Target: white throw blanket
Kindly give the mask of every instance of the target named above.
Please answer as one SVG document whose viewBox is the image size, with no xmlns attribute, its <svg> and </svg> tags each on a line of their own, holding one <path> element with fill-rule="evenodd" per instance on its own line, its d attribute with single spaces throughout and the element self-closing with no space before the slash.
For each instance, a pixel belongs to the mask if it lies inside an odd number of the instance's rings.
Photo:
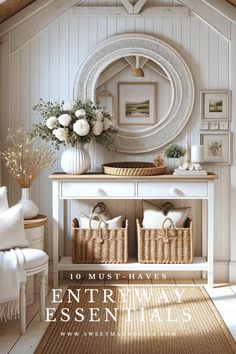
<svg viewBox="0 0 236 354">
<path fill-rule="evenodd" d="M 19 314 L 19 300 L 20 286 L 20 282 L 25 281 L 26 277 L 25 270 L 25 261 L 24 256 L 20 249 L 15 248 L 8 251 L 0 251 L 0 322 L 12 319 L 13 318 L 17 318 Z"/>
</svg>

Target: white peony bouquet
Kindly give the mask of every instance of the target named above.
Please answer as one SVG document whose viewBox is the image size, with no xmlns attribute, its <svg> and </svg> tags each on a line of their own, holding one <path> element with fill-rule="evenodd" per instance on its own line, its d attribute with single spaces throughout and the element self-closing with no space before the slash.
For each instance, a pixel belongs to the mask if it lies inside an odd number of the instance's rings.
<svg viewBox="0 0 236 354">
<path fill-rule="evenodd" d="M 73 147 L 79 145 L 83 145 L 95 141 L 106 146 L 111 149 L 114 148 L 114 138 L 117 131 L 111 126 L 111 116 L 110 114 L 91 102 L 82 102 L 81 100 L 58 103 L 45 102 L 41 99 L 38 104 L 33 109 L 43 117 L 43 121 L 35 125 L 32 135 L 37 136 L 44 140 L 52 142 L 58 150 L 61 144 L 65 146 L 70 145 Z"/>
</svg>

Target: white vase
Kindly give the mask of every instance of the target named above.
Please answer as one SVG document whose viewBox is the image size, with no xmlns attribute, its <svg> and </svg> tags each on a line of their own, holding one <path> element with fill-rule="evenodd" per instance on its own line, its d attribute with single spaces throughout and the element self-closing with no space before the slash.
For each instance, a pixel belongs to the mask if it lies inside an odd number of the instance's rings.
<svg viewBox="0 0 236 354">
<path fill-rule="evenodd" d="M 61 159 L 61 167 L 65 173 L 70 174 L 82 174 L 86 172 L 90 167 L 91 166 L 91 162 L 90 157 L 88 152 L 85 148 L 81 146 L 76 146 L 78 147 L 73 147 L 65 149 L 62 154 Z"/>
<path fill-rule="evenodd" d="M 182 162 L 181 158 L 168 158 L 168 168 L 169 172 L 174 172 L 175 168 L 176 170 Z"/>
<path fill-rule="evenodd" d="M 24 219 L 32 219 L 36 217 L 39 213 L 39 209 L 37 205 L 35 203 L 30 197 L 30 188 L 22 188 L 21 194 L 21 198 L 18 204 L 21 204 L 23 208 L 23 215 Z"/>
</svg>

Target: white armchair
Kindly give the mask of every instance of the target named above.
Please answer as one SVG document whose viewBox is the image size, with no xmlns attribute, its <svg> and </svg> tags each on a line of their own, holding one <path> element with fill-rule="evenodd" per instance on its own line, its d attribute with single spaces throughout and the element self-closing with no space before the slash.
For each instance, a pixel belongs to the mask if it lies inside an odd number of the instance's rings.
<svg viewBox="0 0 236 354">
<path fill-rule="evenodd" d="M 25 289 L 26 285 L 26 277 L 31 275 L 38 274 L 40 278 L 39 286 L 40 288 L 40 318 L 42 322 L 44 320 L 45 304 L 45 282 L 48 272 L 48 256 L 44 251 L 27 247 L 29 244 L 25 234 L 22 208 L 18 205 L 11 208 L 8 207 L 6 187 L 0 187 L 0 254 L 1 258 L 0 267 L 0 281 L 6 284 L 0 284 L 0 303 L 3 307 L 1 308 L 7 308 L 7 306 L 4 307 L 4 299 L 8 298 L 12 301 L 13 294 L 9 293 L 13 288 L 15 296 L 19 295 L 19 307 L 21 326 L 21 332 L 24 333 L 26 326 L 26 293 Z M 15 248 L 20 249 L 20 257 L 22 261 L 18 264 L 17 254 L 14 253 L 14 251 L 7 253 L 7 257 L 4 258 L 4 251 L 6 251 Z M 17 288 L 16 279 L 25 279 L 18 282 L 18 291 Z M 4 315 L 4 318 L 12 317 L 12 315 Z M 7 264 L 4 264 L 4 259 L 7 259 Z M 12 280 L 7 279 L 12 276 Z M 14 272 L 19 274 L 15 276 Z"/>
<path fill-rule="evenodd" d="M 45 283 L 48 273 L 48 255 L 44 251 L 36 249 L 27 248 L 20 249 L 24 255 L 25 261 L 25 267 L 26 277 L 31 275 L 38 274 L 40 278 L 39 286 L 40 304 L 40 318 L 42 322 L 44 320 L 45 306 Z M 21 332 L 24 333 L 26 326 L 26 282 L 20 282 L 20 312 L 21 328 Z"/>
</svg>

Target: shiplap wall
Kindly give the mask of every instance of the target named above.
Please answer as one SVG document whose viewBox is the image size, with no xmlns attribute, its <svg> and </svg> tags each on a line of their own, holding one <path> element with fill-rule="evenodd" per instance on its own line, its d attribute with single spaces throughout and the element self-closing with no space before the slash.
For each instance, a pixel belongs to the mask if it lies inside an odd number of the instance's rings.
<svg viewBox="0 0 236 354">
<path fill-rule="evenodd" d="M 165 41 L 174 47 L 183 57 L 189 66 L 193 76 L 196 90 L 195 104 L 191 119 L 181 134 L 177 137 L 176 141 L 184 143 L 187 135 L 189 145 L 198 143 L 200 117 L 199 112 L 199 91 L 210 89 L 229 89 L 229 55 L 230 47 L 228 41 L 202 20 L 192 13 L 187 17 L 143 17 L 139 18 L 123 17 L 102 17 L 96 18 L 76 17 L 72 8 L 46 27 L 29 41 L 25 43 L 14 51 L 10 52 L 11 31 L 4 36 L 4 42 L 1 46 L 1 81 L 0 85 L 1 93 L 1 148 L 4 149 L 6 145 L 7 128 L 15 129 L 21 126 L 26 130 L 30 130 L 35 119 L 32 108 L 39 98 L 54 100 L 70 99 L 73 95 L 73 84 L 77 67 L 98 42 L 116 34 L 138 32 L 153 35 Z M 229 230 L 230 198 L 230 166 L 223 166 L 209 165 L 208 169 L 218 174 L 219 178 L 216 184 L 216 203 L 215 248 L 214 252 L 216 260 L 230 260 L 230 234 Z M 51 255 L 52 248 L 51 207 L 51 185 L 47 178 L 49 174 L 59 169 L 59 162 L 54 167 L 43 172 L 40 177 L 34 182 L 32 190 L 34 199 L 40 207 L 40 212 L 49 216 L 49 222 L 46 235 L 46 248 Z M 126 155 L 108 152 L 99 146 L 91 146 L 92 170 L 99 170 L 102 162 L 124 160 L 140 160 L 151 161 L 156 152 L 139 155 Z M 183 202 L 183 206 L 191 204 L 195 230 L 195 253 L 199 254 L 201 246 L 201 204 L 197 203 Z M 121 201 L 114 206 L 108 203 L 114 214 L 121 212 L 125 213 L 131 220 L 135 220 L 134 209 L 138 215 L 140 211 L 140 203 L 132 201 Z M 2 184 L 8 186 L 10 203 L 14 203 L 19 199 L 20 189 L 2 165 Z M 78 212 L 78 202 L 67 206 L 66 227 L 68 236 L 71 218 Z M 120 1 L 111 0 L 107 1 L 90 1 L 82 6 L 113 5 L 121 5 Z M 170 1 L 148 0 L 148 6 L 163 5 L 171 6 L 178 1 Z M 135 246 L 134 233 L 132 232 L 130 243 L 134 250 Z M 70 241 L 65 243 L 66 253 L 70 253 Z"/>
</svg>

